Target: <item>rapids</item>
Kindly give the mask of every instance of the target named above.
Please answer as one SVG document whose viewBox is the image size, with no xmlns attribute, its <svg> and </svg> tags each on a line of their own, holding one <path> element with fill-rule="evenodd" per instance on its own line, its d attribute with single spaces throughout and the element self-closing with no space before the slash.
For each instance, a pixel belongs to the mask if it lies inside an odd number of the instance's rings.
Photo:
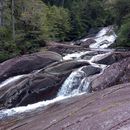
<svg viewBox="0 0 130 130">
<path fill-rule="evenodd" d="M 57 97 L 51 100 L 39 102 L 37 103 L 22 107 L 18 107 L 10 109 L 2 110 L 0 112 L 0 118 L 1 118 L 14 115 L 15 114 L 17 114 L 27 112 L 34 110 L 35 110 L 41 107 L 46 106 L 53 103 L 58 102 L 67 98 L 71 98 L 71 97 L 80 95 L 86 93 L 88 93 L 89 87 L 89 82 L 86 75 L 84 71 L 80 70 L 83 68 L 79 68 L 78 70 L 74 70 L 66 80 L 65 80 L 58 93 L 57 92 Z M 85 60 L 89 62 L 92 66 L 101 68 L 103 72 L 103 70 L 108 66 L 106 65 L 97 64 L 93 63 L 93 62 L 106 56 L 111 54 L 114 51 L 110 49 L 107 50 L 108 47 L 115 42 L 117 36 L 116 35 L 112 26 L 108 26 L 110 27 L 105 27 L 94 37 L 92 38 L 97 42 L 95 43 L 90 45 L 90 51 L 76 52 L 75 52 L 71 54 L 66 54 L 63 58 L 63 60 L 76 60 L 77 62 L 80 60 Z M 25 76 L 26 75 L 20 75 L 13 77 L 6 80 L 0 84 L 0 88 L 4 87 L 6 85 L 16 81 Z M 96 52 L 94 50 L 103 49 L 103 53 L 101 54 L 94 54 L 89 57 L 91 58 L 86 59 L 82 59 L 82 57 L 88 55 L 93 52 Z M 84 39 L 80 40 L 84 42 L 89 38 L 84 38 L 86 39 Z"/>
</svg>

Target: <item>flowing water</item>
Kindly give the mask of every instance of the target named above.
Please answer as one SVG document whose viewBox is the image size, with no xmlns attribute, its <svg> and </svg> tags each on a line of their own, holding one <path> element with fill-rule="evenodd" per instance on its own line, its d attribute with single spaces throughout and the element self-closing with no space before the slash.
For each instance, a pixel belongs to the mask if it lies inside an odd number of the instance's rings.
<svg viewBox="0 0 130 130">
<path fill-rule="evenodd" d="M 114 43 L 117 37 L 114 31 L 113 26 L 107 26 L 109 27 L 105 27 L 94 37 L 92 38 L 97 42 L 95 43 L 90 45 L 90 48 L 107 48 Z M 85 42 L 85 41 L 89 39 L 90 38 L 85 38 L 87 39 L 82 39 L 81 41 Z"/>
<path fill-rule="evenodd" d="M 22 107 L 18 107 L 10 109 L 2 110 L 0 112 L 0 118 L 2 118 L 8 116 L 12 116 L 12 115 L 31 111 L 41 107 L 46 106 L 53 103 L 58 102 L 64 99 L 74 97 L 72 96 L 77 96 L 82 94 L 85 93 L 89 92 L 89 82 L 85 72 L 82 69 L 83 67 L 80 68 L 72 72 L 69 77 L 65 80 L 58 93 L 56 98 L 55 98 L 51 100 L 39 102 L 37 103 Z M 90 45 L 91 50 L 89 51 L 77 52 L 70 54 L 66 54 L 63 58 L 63 60 L 70 60 L 72 59 L 77 61 L 84 60 L 88 61 L 92 66 L 100 68 L 103 70 L 106 68 L 106 65 L 104 65 L 93 63 L 96 61 L 110 55 L 113 51 L 114 50 L 105 49 L 115 42 L 117 36 L 116 35 L 114 31 L 112 26 L 111 26 L 103 28 L 95 37 L 92 38 L 97 42 L 95 43 Z M 8 79 L 4 81 L 4 82 L 0 84 L 0 88 L 4 87 L 6 85 L 16 81 L 25 76 L 26 75 L 19 75 L 21 76 L 16 76 Z M 104 51 L 101 53 L 94 53 L 101 48 Z M 88 38 L 84 39 L 80 40 L 84 42 L 88 39 Z M 88 58 L 86 59 L 82 59 L 85 55 Z M 93 55 L 89 55 L 92 53 L 93 53 Z"/>
<path fill-rule="evenodd" d="M 57 96 L 69 96 L 78 94 L 83 92 L 87 92 L 89 86 L 89 82 L 87 82 L 86 75 L 86 74 L 83 70 L 82 72 L 82 68 L 79 69 L 71 73 L 70 76 L 66 79 L 61 88 L 59 91 Z"/>
<path fill-rule="evenodd" d="M 26 75 L 17 75 L 19 76 L 15 76 L 8 79 L 4 81 L 0 84 L 0 89 L 5 86 L 9 84 L 11 84 L 17 81 L 22 78 L 28 76 Z"/>
</svg>

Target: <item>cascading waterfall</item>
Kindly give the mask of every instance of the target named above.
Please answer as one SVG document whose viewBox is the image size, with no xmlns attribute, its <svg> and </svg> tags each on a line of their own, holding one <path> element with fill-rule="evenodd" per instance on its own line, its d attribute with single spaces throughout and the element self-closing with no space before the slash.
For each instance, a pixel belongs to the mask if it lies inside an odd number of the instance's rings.
<svg viewBox="0 0 130 130">
<path fill-rule="evenodd" d="M 57 96 L 67 96 L 76 95 L 82 92 L 88 91 L 89 83 L 88 81 L 87 83 L 86 74 L 83 70 L 82 72 L 82 68 L 79 69 L 71 73 L 70 75 L 65 81 L 62 86 L 60 91 L 59 91 Z"/>
<path fill-rule="evenodd" d="M 87 41 L 89 39 L 93 39 L 97 42 L 92 44 L 88 47 L 93 48 L 103 48 L 101 49 L 106 48 L 107 48 L 114 43 L 117 37 L 117 36 L 114 31 L 114 27 L 112 26 L 107 26 L 109 27 L 105 27 L 100 31 L 99 32 L 95 37 L 87 38 L 80 40 L 83 42 Z"/>
<path fill-rule="evenodd" d="M 80 95 L 84 93 L 89 91 L 89 82 L 85 72 L 81 69 L 83 68 L 78 68 L 80 69 L 76 70 L 70 74 L 70 76 L 65 80 L 58 93 L 56 98 L 55 98 L 51 100 L 39 102 L 37 103 L 22 107 L 18 107 L 10 109 L 0 111 L 0 118 L 2 118 L 6 116 L 11 116 L 15 114 L 19 114 L 24 112 L 28 112 L 53 103 L 64 99 L 69 98 L 76 95 Z M 97 42 L 95 43 L 90 45 L 90 48 L 106 48 L 110 46 L 115 41 L 117 36 L 116 35 L 114 31 L 112 26 L 111 26 L 103 28 L 95 37 L 92 38 Z M 73 59 L 79 61 L 77 60 L 81 60 L 83 55 L 87 55 L 90 51 L 82 52 L 76 52 L 72 54 L 68 54 L 62 58 L 64 59 L 62 60 L 69 60 Z M 100 65 L 93 63 L 95 61 L 107 55 L 111 54 L 111 52 L 107 53 L 105 52 L 104 54 L 100 54 L 92 56 L 90 60 L 87 61 L 92 65 L 92 66 L 97 67 L 104 69 L 106 65 Z M 16 81 L 23 77 L 23 75 L 19 76 L 16 76 L 12 78 L 7 79 L 7 80 L 0 84 L 0 88 L 4 87 L 6 85 Z M 81 41 L 85 42 L 88 38 L 86 39 L 82 39 Z"/>
<path fill-rule="evenodd" d="M 76 70 L 70 74 L 70 76 L 66 79 L 58 93 L 57 96 L 68 96 L 77 95 L 81 93 L 86 92 L 86 93 L 89 92 L 90 87 L 89 86 L 90 82 L 88 81 L 86 73 L 81 69 L 84 67 L 79 68 L 78 70 Z M 96 60 L 103 59 L 103 58 L 108 56 L 111 55 L 112 52 L 108 52 L 104 54 L 100 54 L 93 56 L 92 57 L 90 60 L 87 61 L 94 67 L 97 67 L 102 69 L 103 71 L 106 67 L 106 65 L 92 63 L 96 61 Z M 79 53 L 79 56 L 75 55 L 75 60 L 77 60 L 77 63 L 79 61 L 81 56 L 89 53 L 87 52 L 81 52 L 83 53 Z M 74 58 L 73 54 L 71 54 L 73 55 L 70 54 L 66 55 L 64 59 L 67 59 L 68 57 L 69 60 Z"/>
<path fill-rule="evenodd" d="M 87 81 L 87 77 L 84 71 L 82 71 L 82 68 L 79 69 L 71 73 L 70 75 L 63 84 L 57 96 L 65 96 L 76 95 L 83 92 L 88 92 L 89 88 L 89 82 Z M 91 45 L 90 44 L 90 48 L 106 48 L 111 45 L 115 41 L 117 36 L 116 35 L 112 26 L 111 26 L 103 28 L 103 29 L 96 35 L 94 39 L 97 42 Z M 107 66 L 103 65 L 99 65 L 92 63 L 95 61 L 99 59 L 101 59 L 107 56 L 111 55 L 112 51 L 104 54 L 99 54 L 94 56 L 89 60 L 88 61 L 92 66 L 99 67 L 103 69 Z M 73 59 L 77 60 L 77 61 L 81 59 L 81 56 L 85 55 L 89 53 L 89 51 L 87 52 L 81 52 L 77 53 L 69 54 L 62 58 L 65 60 L 69 60 Z M 85 41 L 89 38 L 81 40 L 84 41 L 85 43 Z"/>
<path fill-rule="evenodd" d="M 117 36 L 114 31 L 113 26 L 109 26 L 109 27 L 104 28 L 98 33 L 94 39 L 96 42 L 96 43 L 90 45 L 90 48 L 106 48 L 110 46 L 110 45 L 114 43 L 117 37 Z"/>
</svg>

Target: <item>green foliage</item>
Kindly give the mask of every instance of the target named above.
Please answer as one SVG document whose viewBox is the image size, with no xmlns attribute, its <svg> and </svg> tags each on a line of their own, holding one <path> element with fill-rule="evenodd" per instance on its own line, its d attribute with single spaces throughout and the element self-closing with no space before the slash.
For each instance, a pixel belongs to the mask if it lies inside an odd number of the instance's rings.
<svg viewBox="0 0 130 130">
<path fill-rule="evenodd" d="M 110 25 L 115 24 L 119 27 L 118 35 L 119 34 L 117 42 L 124 46 L 129 46 L 129 40 L 130 20 L 129 22 L 130 16 L 130 0 L 106 0 L 108 1 L 102 0 L 63 0 L 14 0 L 15 4 L 14 13 L 10 13 L 12 9 L 11 4 L 11 0 L 6 0 L 4 4 L 4 11 L 3 15 L 4 21 L 4 26 L 0 26 L 0 62 L 13 56 L 23 54 L 35 52 L 41 47 L 46 46 L 45 41 L 51 41 L 49 40 L 58 41 L 63 41 L 76 40 L 85 36 L 86 36 L 91 28 L 96 28 Z M 12 14 L 14 15 L 15 19 L 15 31 L 16 35 L 15 37 L 15 41 L 12 40 Z"/>
<path fill-rule="evenodd" d="M 73 39 L 78 38 L 80 38 L 87 35 L 88 31 L 92 28 L 96 28 L 98 27 L 110 25 L 112 23 L 113 17 L 111 11 L 105 8 L 103 3 L 102 0 L 85 0 L 79 1 L 74 0 L 72 3 L 71 7 L 68 8 L 70 8 L 71 18 L 71 24 L 72 28 L 71 32 L 69 36 L 70 37 Z"/>
<path fill-rule="evenodd" d="M 63 41 L 67 38 L 67 34 L 70 30 L 70 19 L 68 10 L 61 7 L 57 8 L 56 6 L 51 6 L 53 7 L 48 7 L 46 14 L 46 16 L 42 18 L 42 20 L 40 21 L 42 21 L 40 29 L 43 37 L 46 40 L 50 40 Z"/>
<path fill-rule="evenodd" d="M 130 19 L 128 20 L 122 24 L 120 28 L 118 33 L 118 37 L 117 41 L 119 45 L 117 46 L 130 46 Z"/>
<path fill-rule="evenodd" d="M 18 21 L 19 21 L 21 29 L 23 33 L 23 39 L 30 40 L 32 37 L 28 37 L 29 36 L 29 33 L 33 34 L 33 38 L 34 39 L 37 39 L 38 41 L 51 40 L 63 41 L 66 39 L 66 35 L 70 30 L 70 21 L 69 12 L 68 10 L 61 7 L 51 6 L 46 6 L 42 1 L 38 0 L 39 1 L 32 0 L 28 0 L 23 3 L 24 8 L 26 4 L 26 9 L 21 11 L 20 18 Z M 20 10 L 18 9 L 22 7 L 17 7 L 17 10 Z M 21 32 L 18 34 L 21 35 Z M 30 38 L 28 39 L 26 39 L 27 37 Z M 23 28 L 24 26 L 24 30 Z M 31 3 L 33 4 L 30 4 Z M 35 35 L 35 38 L 34 37 Z"/>
<path fill-rule="evenodd" d="M 19 54 L 19 49 L 18 51 L 17 47 L 15 43 L 11 41 L 5 42 L 6 41 L 1 41 L 0 44 L 0 62 L 4 62 L 3 61 L 13 57 Z"/>
<path fill-rule="evenodd" d="M 13 41 L 12 39 L 12 35 L 11 26 L 12 22 L 10 21 L 10 26 L 8 22 L 6 22 L 5 26 L 1 26 L 0 29 L 1 46 L 1 50 L 0 61 L 2 61 L 15 55 L 16 54 L 23 54 L 35 52 L 42 46 L 45 46 L 45 41 L 52 40 L 59 41 L 63 41 L 67 39 L 67 36 L 70 31 L 71 27 L 70 22 L 70 17 L 68 9 L 64 9 L 63 7 L 52 6 L 48 6 L 46 5 L 40 0 L 34 1 L 36 0 L 17 0 L 19 1 L 15 1 L 14 15 L 15 19 L 15 31 L 16 35 L 15 39 L 15 43 L 9 41 Z M 11 2 L 6 3 L 7 6 L 8 4 L 8 8 L 6 12 L 5 11 L 7 18 L 3 20 L 8 21 L 11 20 Z M 12 51 L 11 47 L 12 48 L 14 49 Z"/>
<path fill-rule="evenodd" d="M 114 12 L 116 16 L 116 23 L 117 25 L 121 26 L 122 23 L 124 19 L 130 12 L 130 0 L 114 0 L 116 1 L 112 3 L 114 4 L 112 4 Z"/>
<path fill-rule="evenodd" d="M 6 40 L 11 39 L 11 30 L 6 27 L 2 26 L 1 28 L 0 26 L 0 36 L 1 40 L 5 40 L 8 39 Z"/>
<path fill-rule="evenodd" d="M 123 46 L 127 47 L 130 46 L 130 1 L 128 0 L 116 0 L 112 3 L 112 7 L 113 13 L 114 13 L 116 17 L 115 18 L 115 22 L 118 27 L 118 31 L 117 46 Z"/>
</svg>

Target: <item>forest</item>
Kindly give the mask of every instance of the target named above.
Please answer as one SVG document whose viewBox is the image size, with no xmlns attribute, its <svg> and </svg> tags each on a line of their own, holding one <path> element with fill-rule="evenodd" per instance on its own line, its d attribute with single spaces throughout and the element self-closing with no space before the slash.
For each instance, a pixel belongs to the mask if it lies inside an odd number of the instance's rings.
<svg viewBox="0 0 130 130">
<path fill-rule="evenodd" d="M 42 47 L 46 46 L 46 42 L 49 41 L 63 42 L 65 41 L 69 42 L 70 41 L 75 41 L 84 37 L 88 35 L 90 29 L 95 29 L 100 27 L 104 27 L 110 25 L 115 25 L 118 37 L 116 41 L 116 46 L 130 47 L 130 0 L 70 0 L 13 0 L 0 0 L 0 63 L 10 58 L 20 55 L 36 52 Z"/>
</svg>

